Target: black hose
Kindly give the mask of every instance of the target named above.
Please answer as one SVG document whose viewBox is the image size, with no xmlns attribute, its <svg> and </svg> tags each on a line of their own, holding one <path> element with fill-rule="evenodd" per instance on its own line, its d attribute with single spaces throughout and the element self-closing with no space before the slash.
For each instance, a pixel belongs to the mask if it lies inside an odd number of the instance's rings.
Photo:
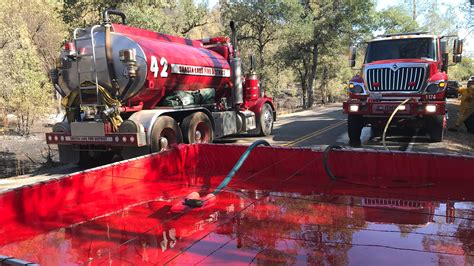
<svg viewBox="0 0 474 266">
<path fill-rule="evenodd" d="M 123 100 L 126 96 L 130 88 L 134 83 L 136 78 L 134 77 L 129 77 L 128 83 L 127 84 L 122 94 L 121 95 L 121 99 Z"/>
<path fill-rule="evenodd" d="M 270 146 L 270 145 L 266 140 L 260 139 L 261 140 L 257 140 L 250 145 L 242 155 L 231 170 L 226 177 L 219 185 L 212 194 L 217 195 L 224 188 L 225 188 L 232 179 L 236 173 L 240 168 L 243 164 L 247 158 L 254 149 L 256 147 L 260 145 Z"/>
<path fill-rule="evenodd" d="M 62 97 L 64 98 L 66 95 L 66 94 L 59 85 L 60 84 L 54 83 L 53 84 L 53 85 L 55 89 L 61 96 Z"/>
<path fill-rule="evenodd" d="M 226 187 L 246 160 L 252 151 L 259 145 L 270 146 L 270 144 L 265 140 L 261 139 L 257 140 L 251 144 L 241 156 L 228 174 L 224 179 L 212 193 L 215 196 L 219 194 Z M 205 201 L 198 199 L 185 199 L 183 204 L 189 207 L 194 208 L 202 207 Z"/>
<path fill-rule="evenodd" d="M 120 16 L 122 19 L 122 24 L 125 25 L 127 24 L 127 19 L 125 14 L 121 11 L 117 9 L 108 9 L 103 12 L 103 22 L 107 24 L 108 23 L 110 23 L 109 14 L 114 15 Z"/>
<path fill-rule="evenodd" d="M 325 171 L 327 175 L 331 180 L 336 181 L 337 179 L 336 175 L 335 177 L 334 175 L 329 167 L 328 162 L 328 156 L 330 151 L 334 149 L 343 149 L 343 147 L 338 145 L 330 145 L 324 150 L 323 155 L 323 166 Z"/>
<path fill-rule="evenodd" d="M 373 188 L 395 189 L 414 188 L 422 188 L 431 187 L 435 185 L 434 183 L 426 183 L 418 185 L 406 186 L 384 186 L 365 184 L 352 182 L 344 180 L 341 180 L 341 177 L 335 176 L 332 172 L 328 164 L 328 158 L 330 151 L 335 149 L 339 150 L 343 149 L 343 147 L 338 145 L 330 145 L 324 150 L 323 155 L 323 167 L 325 171 L 327 176 L 333 181 L 338 181 L 346 184 L 359 186 Z"/>
</svg>

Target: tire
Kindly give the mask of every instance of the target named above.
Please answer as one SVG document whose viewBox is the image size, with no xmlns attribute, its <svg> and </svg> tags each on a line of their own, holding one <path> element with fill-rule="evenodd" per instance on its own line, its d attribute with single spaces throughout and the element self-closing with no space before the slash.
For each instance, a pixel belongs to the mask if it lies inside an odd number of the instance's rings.
<svg viewBox="0 0 474 266">
<path fill-rule="evenodd" d="M 267 103 L 265 103 L 262 108 L 262 110 L 259 117 L 256 122 L 256 130 L 255 132 L 257 136 L 267 136 L 271 135 L 273 128 L 273 121 L 274 123 L 273 115 L 273 111 L 271 106 Z"/>
<path fill-rule="evenodd" d="M 213 139 L 213 131 L 212 124 L 209 118 L 205 113 L 201 112 L 197 112 L 186 116 L 181 124 L 181 129 L 183 134 L 183 138 L 184 142 L 189 144 L 196 143 L 212 143 Z"/>
<path fill-rule="evenodd" d="M 426 128 L 431 141 L 434 142 L 440 142 L 443 140 L 444 132 L 444 115 L 440 115 L 438 116 L 434 116 L 426 117 Z"/>
<path fill-rule="evenodd" d="M 178 145 L 176 144 L 182 143 L 182 135 L 181 130 L 178 125 L 176 121 L 172 118 L 168 116 L 160 116 L 154 123 L 151 132 L 151 146 L 150 148 L 152 153 L 155 152 L 159 152 L 168 149 L 173 145 Z"/>
<path fill-rule="evenodd" d="M 474 114 L 471 114 L 464 122 L 464 123 L 466 127 L 468 132 L 474 134 Z"/>
<path fill-rule="evenodd" d="M 354 146 L 360 146 L 361 144 L 361 140 L 360 140 L 362 128 L 363 128 L 363 117 L 360 115 L 348 115 L 348 127 L 349 145 Z"/>
</svg>

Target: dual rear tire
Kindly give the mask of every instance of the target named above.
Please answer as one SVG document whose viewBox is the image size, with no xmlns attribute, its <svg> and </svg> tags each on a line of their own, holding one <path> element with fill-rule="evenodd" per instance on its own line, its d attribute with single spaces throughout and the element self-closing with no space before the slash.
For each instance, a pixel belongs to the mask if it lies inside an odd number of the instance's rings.
<svg viewBox="0 0 474 266">
<path fill-rule="evenodd" d="M 184 142 L 189 144 L 194 143 L 212 143 L 213 139 L 213 130 L 211 121 L 205 113 L 201 112 L 197 112 L 189 115 L 184 118 L 181 124 L 181 128 L 183 135 Z"/>
<path fill-rule="evenodd" d="M 153 125 L 151 133 L 151 152 L 160 152 L 170 148 L 172 145 L 176 145 L 182 143 L 183 139 L 182 135 L 181 130 L 176 120 L 169 116 L 161 116 L 156 119 Z"/>
<path fill-rule="evenodd" d="M 151 152 L 159 152 L 168 149 L 172 146 L 181 143 L 212 143 L 213 139 L 213 131 L 212 124 L 208 116 L 202 112 L 196 112 L 185 117 L 179 126 L 176 120 L 169 116 L 160 116 L 154 123 L 151 133 Z"/>
</svg>

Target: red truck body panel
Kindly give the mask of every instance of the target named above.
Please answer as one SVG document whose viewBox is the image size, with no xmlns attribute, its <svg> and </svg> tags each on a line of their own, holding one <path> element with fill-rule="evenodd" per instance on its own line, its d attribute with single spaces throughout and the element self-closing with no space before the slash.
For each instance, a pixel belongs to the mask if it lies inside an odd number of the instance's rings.
<svg viewBox="0 0 474 266">
<path fill-rule="evenodd" d="M 165 95 L 168 92 L 175 90 L 197 90 L 207 88 L 216 88 L 216 102 L 225 95 L 230 95 L 230 89 L 226 91 L 226 88 L 230 88 L 230 80 L 231 72 L 229 62 L 221 55 L 209 49 L 204 48 L 202 42 L 183 38 L 118 24 L 113 24 L 114 32 L 126 35 L 139 44 L 145 54 L 149 66 L 153 55 L 158 61 L 159 72 L 157 78 L 152 71 L 148 71 L 144 88 L 135 96 L 129 102 L 136 103 L 143 102 L 145 109 L 153 109 Z M 162 57 L 166 60 L 168 65 L 168 69 L 164 70 L 161 64 Z M 161 77 L 162 71 L 166 71 L 166 78 Z"/>
</svg>

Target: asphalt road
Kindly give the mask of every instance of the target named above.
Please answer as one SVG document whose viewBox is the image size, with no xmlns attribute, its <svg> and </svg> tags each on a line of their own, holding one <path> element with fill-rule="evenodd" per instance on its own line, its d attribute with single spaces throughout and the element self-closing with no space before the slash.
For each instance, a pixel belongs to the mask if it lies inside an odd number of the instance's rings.
<svg viewBox="0 0 474 266">
<path fill-rule="evenodd" d="M 273 145 L 283 146 L 319 148 L 323 149 L 329 145 L 339 145 L 348 146 L 349 139 L 347 133 L 347 115 L 342 113 L 342 104 L 333 104 L 333 105 L 322 107 L 317 107 L 313 109 L 277 117 L 272 135 L 264 138 Z M 452 150 L 447 149 L 448 142 L 432 143 L 427 136 L 418 131 L 409 131 L 405 130 L 389 129 L 386 138 L 386 147 L 391 150 L 406 151 L 415 151 L 445 153 L 453 153 Z M 372 137 L 370 128 L 363 128 L 361 136 L 362 144 L 362 148 L 380 150 L 385 149 L 383 145 L 381 137 Z M 226 143 L 249 144 L 260 138 L 257 137 L 245 137 L 238 136 L 216 141 L 218 143 Z M 453 116 L 450 120 L 454 120 Z"/>
<path fill-rule="evenodd" d="M 301 147 L 319 147 L 323 145 L 338 144 L 344 144 L 348 143 L 348 138 L 346 132 L 346 117 L 342 112 L 342 106 L 339 104 L 335 104 L 329 107 L 317 107 L 314 109 L 302 111 L 277 117 L 277 121 L 274 124 L 272 135 L 265 137 L 242 136 L 230 137 L 215 141 L 218 143 L 249 144 L 258 139 L 266 139 L 271 145 Z"/>
</svg>

